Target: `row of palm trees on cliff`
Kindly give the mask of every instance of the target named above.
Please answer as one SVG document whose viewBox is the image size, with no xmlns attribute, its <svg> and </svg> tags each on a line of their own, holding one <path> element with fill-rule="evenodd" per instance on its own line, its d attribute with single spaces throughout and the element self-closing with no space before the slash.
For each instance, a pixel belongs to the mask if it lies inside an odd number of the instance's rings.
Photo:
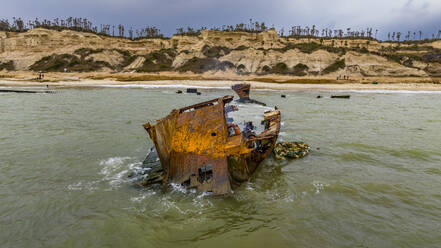
<svg viewBox="0 0 441 248">
<path fill-rule="evenodd" d="M 305 27 L 299 26 L 292 26 L 288 31 L 288 37 L 308 37 L 331 38 L 346 38 L 365 39 L 363 38 L 370 39 L 377 38 L 378 30 L 375 30 L 375 33 L 373 33 L 373 28 L 368 28 L 365 30 L 351 30 L 351 28 L 347 28 L 346 31 L 341 29 L 329 29 L 327 28 L 323 29 L 319 29 L 313 24 L 312 27 L 306 26 Z M 283 28 L 279 31 L 280 36 L 285 36 L 285 31 Z"/>
<path fill-rule="evenodd" d="M 44 19 L 40 21 L 37 17 L 35 20 L 30 20 L 26 22 L 21 18 L 16 18 L 14 17 L 11 23 L 8 19 L 0 19 L 0 31 L 19 32 L 24 32 L 30 29 L 37 28 L 42 28 L 61 31 L 62 30 L 72 30 L 82 32 L 88 32 L 102 35 L 118 37 L 124 37 L 132 39 L 141 38 L 163 38 L 164 36 L 159 29 L 153 26 L 147 26 L 144 28 L 134 30 L 131 28 L 126 32 L 125 26 L 121 24 L 117 25 L 104 25 L 96 26 L 86 18 L 75 18 L 71 17 L 64 19 L 56 18 L 53 20 Z"/>
<path fill-rule="evenodd" d="M 417 32 L 407 31 L 407 33 L 395 32 L 389 32 L 388 35 L 388 40 L 397 41 L 399 42 L 403 36 L 402 36 L 404 33 L 404 40 L 410 41 L 411 40 L 422 40 L 423 34 L 422 30 Z M 436 33 L 437 34 L 433 33 L 431 39 L 433 40 L 440 39 L 441 37 L 441 30 L 440 30 Z"/>
<path fill-rule="evenodd" d="M 117 37 L 123 37 L 131 39 L 152 38 L 165 38 L 158 27 L 151 26 L 146 26 L 145 28 L 137 29 L 130 28 L 127 30 L 124 25 L 102 25 L 96 26 L 91 21 L 86 18 L 77 18 L 71 17 L 64 19 L 56 18 L 52 20 L 45 19 L 41 20 L 37 19 L 33 20 L 25 21 L 21 18 L 14 17 L 11 22 L 7 19 L 0 19 L 0 31 L 19 32 L 24 32 L 30 29 L 37 28 L 42 28 L 56 30 L 71 30 L 83 32 L 88 32 L 103 35 Z M 353 30 L 350 28 L 344 29 L 318 29 L 316 25 L 310 26 L 293 26 L 286 31 L 283 27 L 278 32 L 280 36 L 284 37 L 299 38 L 328 38 L 351 39 L 377 39 L 379 29 L 368 28 L 363 30 Z M 226 32 L 239 32 L 258 33 L 272 29 L 276 30 L 273 25 L 270 29 L 264 22 L 254 21 L 250 18 L 248 23 L 241 23 L 233 25 L 226 25 L 211 28 L 203 27 L 197 29 L 190 27 L 185 28 L 181 27 L 176 29 L 175 35 L 199 35 L 202 30 L 214 30 Z M 413 32 L 409 31 L 407 33 L 395 32 L 389 32 L 387 36 L 389 41 L 418 40 L 423 40 L 423 35 L 422 31 Z M 431 39 L 441 39 L 441 29 L 436 34 L 432 34 Z"/>
</svg>

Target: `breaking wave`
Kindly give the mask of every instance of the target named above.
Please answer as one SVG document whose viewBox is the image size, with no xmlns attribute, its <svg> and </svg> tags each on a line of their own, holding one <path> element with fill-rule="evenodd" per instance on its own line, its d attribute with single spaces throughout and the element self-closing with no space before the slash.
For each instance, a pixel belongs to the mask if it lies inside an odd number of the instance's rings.
<svg viewBox="0 0 441 248">
<path fill-rule="evenodd" d="M 413 90 L 351 90 L 347 89 L 349 90 L 319 90 L 317 91 L 324 92 L 340 92 L 345 93 L 343 92 L 362 93 L 383 94 L 441 94 L 441 90 L 439 91 L 433 91 Z"/>
<path fill-rule="evenodd" d="M 209 89 L 228 89 L 232 88 L 228 86 L 209 86 L 189 85 L 176 84 L 164 85 L 159 84 L 157 85 L 145 85 L 135 84 L 117 85 L 113 85 L 109 84 L 109 85 L 104 84 L 102 85 L 91 85 L 88 87 L 99 87 L 120 88 L 144 88 L 148 89 L 153 88 L 188 88 Z"/>
<path fill-rule="evenodd" d="M 101 160 L 98 164 L 101 168 L 98 174 L 102 176 L 100 179 L 92 181 L 82 181 L 71 184 L 67 186 L 68 190 L 76 191 L 77 190 L 81 190 L 94 191 L 104 187 L 107 188 L 104 190 L 111 190 L 119 187 L 125 184 L 133 182 L 136 179 L 127 177 L 131 171 L 138 171 L 143 169 L 141 166 L 142 162 L 137 161 L 130 157 L 112 157 L 105 159 Z"/>
</svg>

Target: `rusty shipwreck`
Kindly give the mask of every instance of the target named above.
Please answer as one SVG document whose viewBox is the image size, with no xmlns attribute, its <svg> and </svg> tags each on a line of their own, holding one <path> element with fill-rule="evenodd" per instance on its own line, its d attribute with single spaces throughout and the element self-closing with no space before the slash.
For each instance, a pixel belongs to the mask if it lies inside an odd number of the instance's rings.
<svg viewBox="0 0 441 248">
<path fill-rule="evenodd" d="M 222 195 L 231 194 L 232 190 L 243 182 L 249 179 L 261 163 L 274 148 L 280 130 L 281 114 L 277 108 L 263 113 L 263 132 L 255 134 L 252 123 L 247 123 L 246 128 L 240 129 L 233 119 L 228 117 L 228 113 L 238 110 L 237 106 L 229 104 L 233 99 L 232 95 L 219 98 L 174 110 L 164 118 L 157 120 L 155 124 L 146 123 L 144 126 L 155 146 L 160 162 L 160 169 L 156 169 L 156 175 L 147 179 L 144 184 L 161 183 L 165 185 L 171 183 L 181 185 L 187 188 L 195 188 L 199 192 L 211 192 L 215 195 Z"/>
</svg>

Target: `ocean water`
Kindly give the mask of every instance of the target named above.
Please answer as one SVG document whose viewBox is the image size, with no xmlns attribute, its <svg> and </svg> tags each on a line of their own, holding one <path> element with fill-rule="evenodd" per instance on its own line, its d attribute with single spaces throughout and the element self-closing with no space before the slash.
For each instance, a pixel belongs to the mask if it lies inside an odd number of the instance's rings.
<svg viewBox="0 0 441 248">
<path fill-rule="evenodd" d="M 350 91 L 346 92 L 314 91 L 284 91 L 288 98 L 281 98 L 282 91 L 252 90 L 252 98 L 281 109 L 283 125 L 279 139 L 285 141 L 304 141 L 312 147 L 311 153 L 301 160 L 277 161 L 271 157 L 267 158 L 250 181 L 235 190 L 231 197 L 214 197 L 209 194 L 198 194 L 173 185 L 164 193 L 160 187 L 145 188 L 136 186 L 127 176 L 130 171 L 139 167 L 152 143 L 141 125 L 167 115 L 172 109 L 226 95 L 234 95 L 230 89 L 203 88 L 201 97 L 191 94 L 175 94 L 176 88 L 158 87 L 103 87 L 74 89 L 58 88 L 56 94 L 0 94 L 0 247 L 271 247 L 441 247 L 441 95 L 437 92 Z M 351 94 L 351 99 L 330 99 L 331 94 Z"/>
</svg>

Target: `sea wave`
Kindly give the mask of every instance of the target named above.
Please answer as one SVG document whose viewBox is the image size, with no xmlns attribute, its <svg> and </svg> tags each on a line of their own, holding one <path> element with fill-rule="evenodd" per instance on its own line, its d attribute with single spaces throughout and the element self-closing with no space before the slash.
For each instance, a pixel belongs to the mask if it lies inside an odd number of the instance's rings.
<svg viewBox="0 0 441 248">
<path fill-rule="evenodd" d="M 308 92 L 312 91 L 317 92 L 325 92 L 358 93 L 384 94 L 441 94 L 441 90 L 427 91 L 429 90 L 410 90 L 378 89 L 356 89 L 342 89 L 340 90 L 324 89 L 270 89 L 252 89 L 255 91 L 265 91 L 296 92 Z M 104 84 L 100 85 L 87 85 L 84 87 L 92 87 L 115 88 L 143 88 L 147 89 L 162 88 L 187 88 L 210 89 L 231 89 L 231 86 L 209 86 L 195 85 L 173 84 L 169 84 L 165 85 L 159 84 L 146 85 L 138 84 L 112 85 L 114 84 Z"/>
<path fill-rule="evenodd" d="M 145 85 L 135 84 L 117 85 L 107 84 L 103 84 L 101 85 L 88 85 L 85 87 L 94 87 L 115 88 L 144 88 L 148 89 L 153 88 L 188 88 L 209 89 L 229 89 L 232 87 L 226 86 L 210 86 L 190 85 L 175 84 L 165 85 Z"/>
<path fill-rule="evenodd" d="M 441 94 L 441 90 L 437 91 L 417 90 L 363 90 L 365 89 L 357 90 L 353 90 L 349 89 L 347 90 L 319 90 L 322 92 L 339 92 L 346 93 L 344 92 L 360 93 L 364 93 L 383 94 Z"/>
</svg>

